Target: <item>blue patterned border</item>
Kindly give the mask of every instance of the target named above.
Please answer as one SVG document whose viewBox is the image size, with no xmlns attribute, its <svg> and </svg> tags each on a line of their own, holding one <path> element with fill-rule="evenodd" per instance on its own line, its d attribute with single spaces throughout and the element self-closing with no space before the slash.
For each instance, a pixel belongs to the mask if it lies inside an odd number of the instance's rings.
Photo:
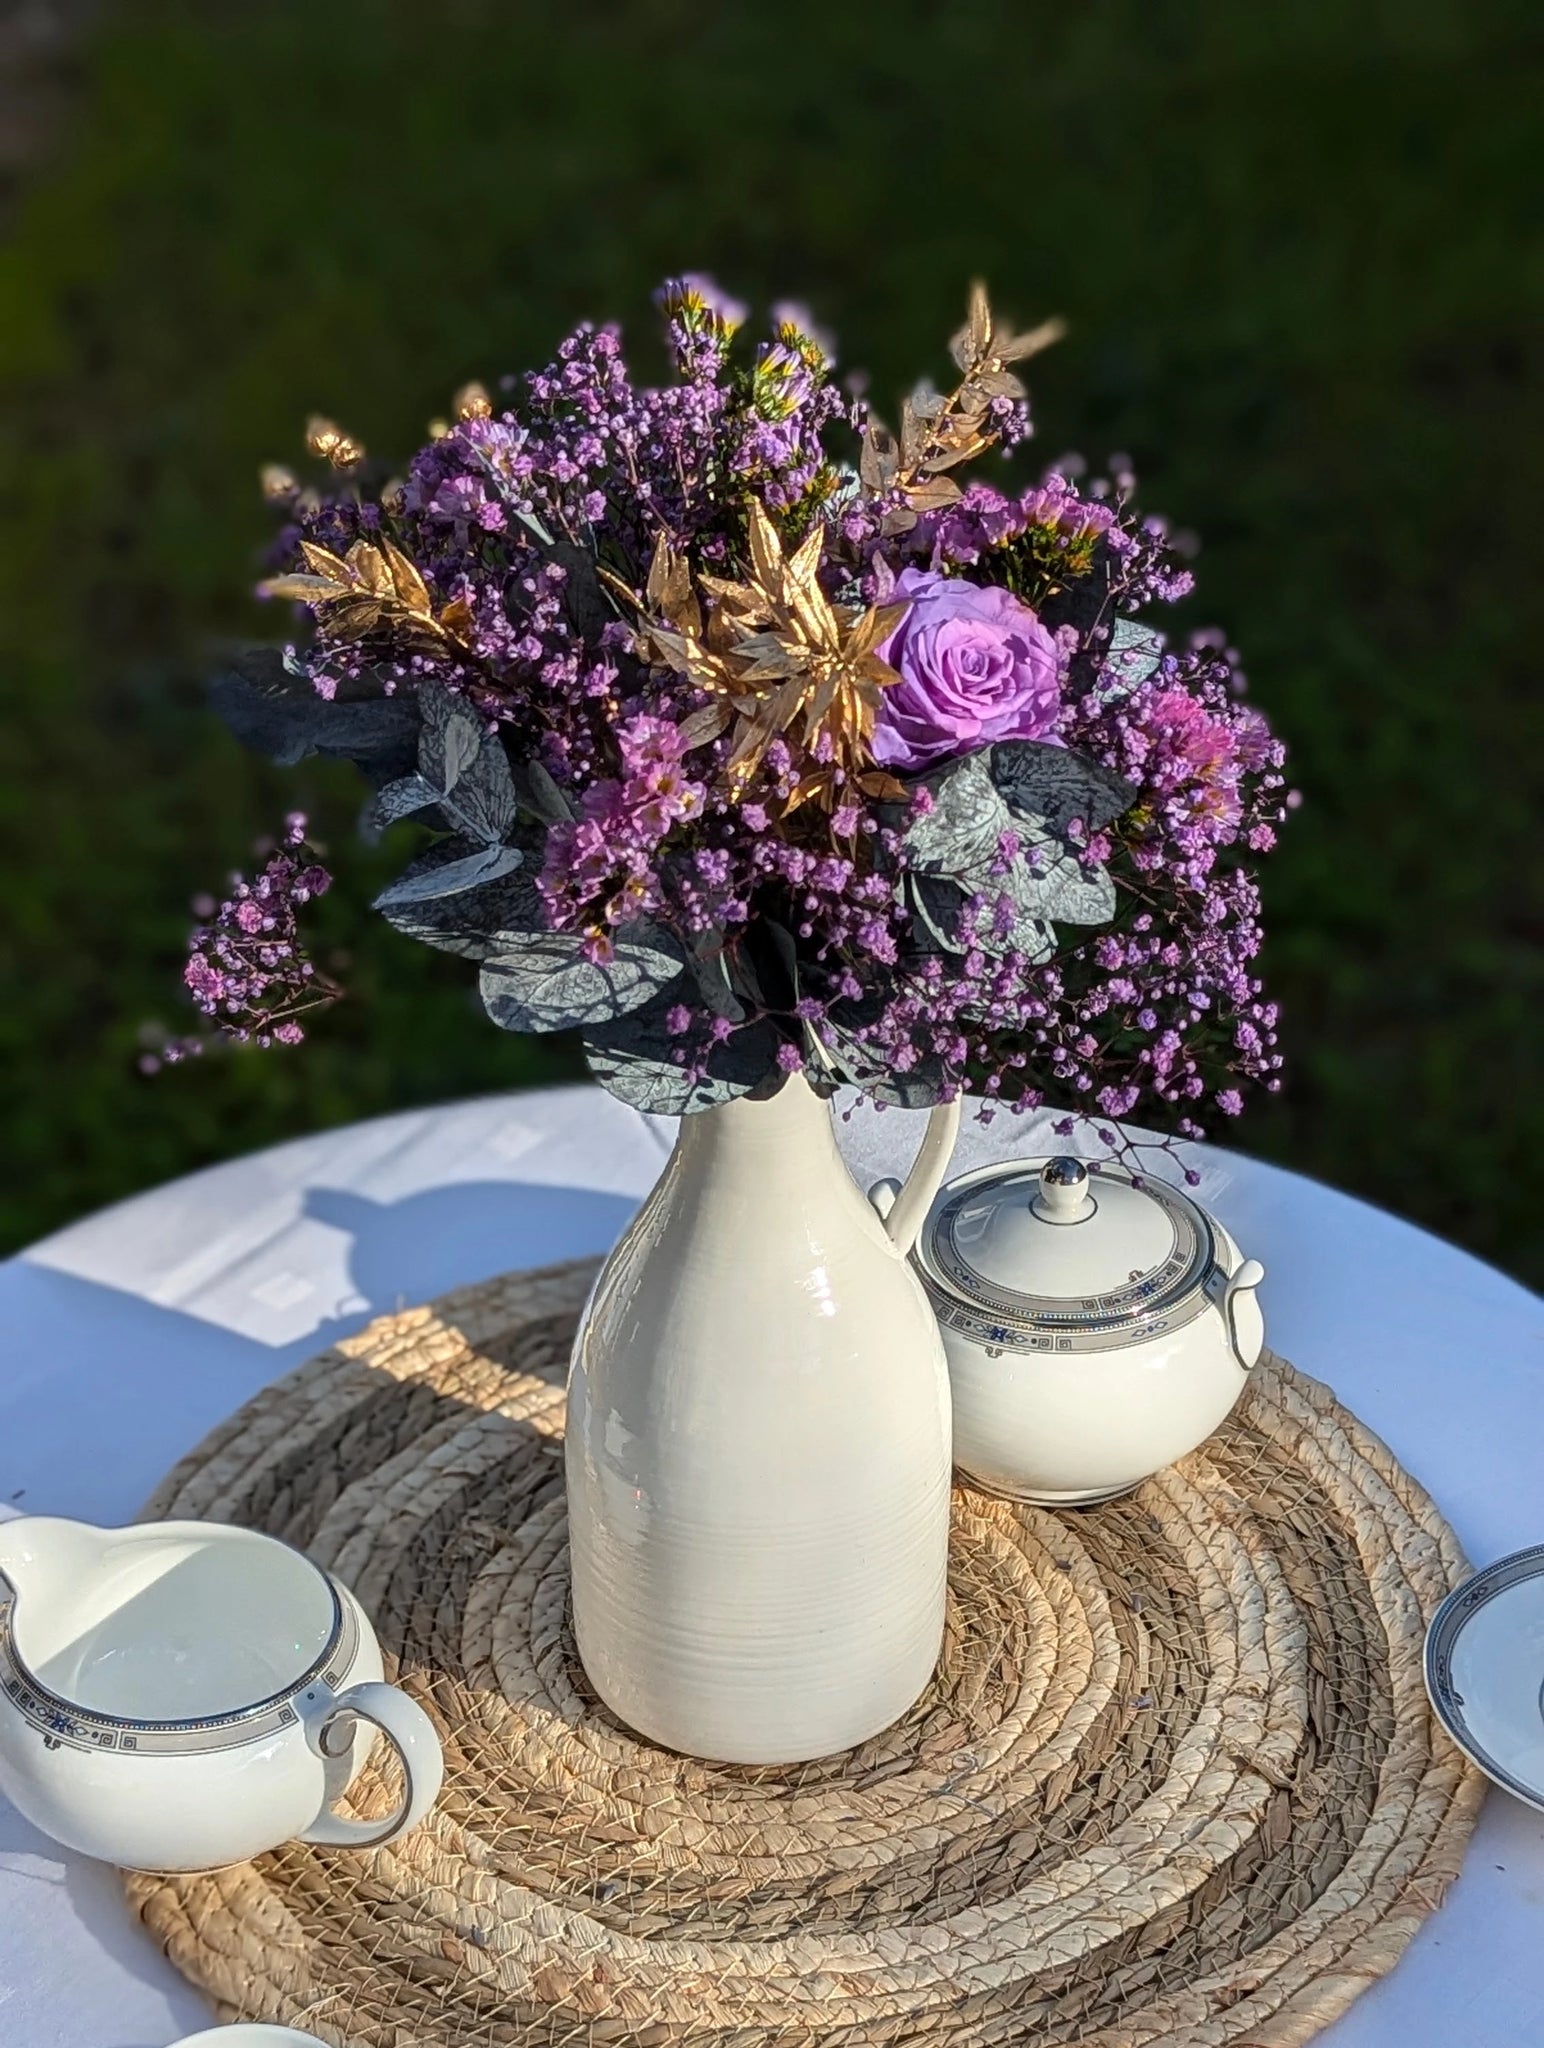
<svg viewBox="0 0 1544 2048">
<path fill-rule="evenodd" d="M 360 1641 L 357 1619 L 328 1578 L 333 1616 L 323 1653 L 293 1683 L 266 1699 L 221 1715 L 182 1720 L 156 1721 L 117 1716 L 79 1706 L 46 1688 L 23 1662 L 15 1645 L 12 1623 L 15 1594 L 0 1577 L 0 1689 L 49 1747 L 173 1755 L 220 1752 L 265 1738 L 299 1721 L 295 1698 L 320 1680 L 335 1691 L 346 1681 Z"/>
</svg>

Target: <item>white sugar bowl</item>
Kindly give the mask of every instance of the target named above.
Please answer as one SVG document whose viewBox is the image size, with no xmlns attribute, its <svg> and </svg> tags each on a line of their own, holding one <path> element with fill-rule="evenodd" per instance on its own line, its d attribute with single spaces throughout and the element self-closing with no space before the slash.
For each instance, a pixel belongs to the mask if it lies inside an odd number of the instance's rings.
<svg viewBox="0 0 1544 2048">
<path fill-rule="evenodd" d="M 944 1334 L 953 1398 L 955 1464 L 968 1481 L 991 1492 L 1042 1504 L 1087 1505 L 1120 1494 L 1199 1445 L 1231 1412 L 1263 1347 L 1264 1326 L 1255 1294 L 1265 1272 L 1199 1204 L 1166 1183 L 1107 1165 L 1059 1157 L 987 1167 L 947 1183 L 932 1207 L 913 1255 Z"/>
</svg>

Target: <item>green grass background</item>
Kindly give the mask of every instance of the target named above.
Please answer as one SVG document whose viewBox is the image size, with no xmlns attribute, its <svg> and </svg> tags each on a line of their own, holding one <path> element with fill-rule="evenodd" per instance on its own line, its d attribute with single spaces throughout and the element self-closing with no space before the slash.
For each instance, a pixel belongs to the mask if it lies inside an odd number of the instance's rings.
<svg viewBox="0 0 1544 2048">
<path fill-rule="evenodd" d="M 1193 620 L 1226 624 L 1292 753 L 1305 804 L 1268 871 L 1269 972 L 1288 1010 L 1289 1089 L 1228 1131 L 1236 1142 L 1392 1206 L 1536 1281 L 1544 1277 L 1540 647 L 1540 39 L 1532 10 L 1451 0 L 1260 7 L 891 0 L 883 7 L 636 4 L 124 5 L 82 45 L 70 119 L 12 207 L 0 270 L 0 827 L 5 843 L 0 1238 L 12 1246 L 101 1202 L 228 1153 L 381 1110 L 573 1072 L 564 1049 L 509 1040 L 480 1020 L 461 964 L 408 945 L 359 908 L 376 875 L 349 836 L 357 798 L 346 779 L 246 759 L 200 705 L 200 675 L 215 644 L 272 629 L 248 594 L 267 521 L 253 481 L 261 459 L 295 457 L 305 413 L 331 411 L 375 450 L 409 450 L 459 381 L 532 364 L 577 317 L 620 315 L 641 346 L 658 277 L 698 266 L 749 297 L 805 296 L 888 397 L 939 360 L 973 273 L 1021 320 L 1064 312 L 1072 337 L 1034 367 L 1041 450 L 1132 453 L 1150 505 L 1204 535 Z M 182 1021 L 176 985 L 188 904 L 295 800 L 319 811 L 345 881 L 322 908 L 358 994 L 297 1054 L 224 1058 L 145 1081 L 134 1063 L 146 1020 Z"/>
</svg>

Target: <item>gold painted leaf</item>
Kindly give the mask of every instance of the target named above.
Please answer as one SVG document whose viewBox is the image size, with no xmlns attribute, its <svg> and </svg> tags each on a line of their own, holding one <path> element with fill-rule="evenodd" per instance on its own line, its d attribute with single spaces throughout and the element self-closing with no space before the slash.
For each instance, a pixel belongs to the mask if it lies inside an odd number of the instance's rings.
<svg viewBox="0 0 1544 2048">
<path fill-rule="evenodd" d="M 824 537 L 821 529 L 817 524 L 787 563 L 786 576 L 789 581 L 803 587 L 818 588 L 818 574 Z"/>
<path fill-rule="evenodd" d="M 807 672 L 793 674 L 774 696 L 769 707 L 769 715 L 776 731 L 784 730 L 797 714 L 806 697 L 809 686 L 809 678 Z"/>
<path fill-rule="evenodd" d="M 782 808 L 783 817 L 790 816 L 807 803 L 823 794 L 821 781 L 808 779 L 801 782 L 784 802 Z"/>
<path fill-rule="evenodd" d="M 336 423 L 320 415 L 312 415 L 307 422 L 305 438 L 308 451 L 323 459 L 329 458 L 341 440 L 345 438 L 341 429 Z"/>
<path fill-rule="evenodd" d="M 286 599 L 310 605 L 315 605 L 336 597 L 339 593 L 331 579 L 299 574 L 290 574 L 266 580 L 258 585 L 258 595 L 267 598 Z"/>
<path fill-rule="evenodd" d="M 1059 317 L 1052 317 L 1029 330 L 1009 337 L 999 345 L 995 353 L 998 361 L 1003 364 L 1025 359 L 1060 341 L 1067 333 L 1067 322 Z"/>
<path fill-rule="evenodd" d="M 740 672 L 742 680 L 776 680 L 803 673 L 803 662 L 797 649 L 789 647 L 781 637 L 773 633 L 759 633 L 743 639 L 736 648 L 736 656 L 747 663 Z"/>
<path fill-rule="evenodd" d="M 474 622 L 472 611 L 466 600 L 459 597 L 450 601 L 442 610 L 437 622 L 427 617 L 419 622 L 426 628 L 437 626 L 451 637 L 464 640 L 470 635 Z"/>
<path fill-rule="evenodd" d="M 870 414 L 865 431 L 860 459 L 860 480 L 871 495 L 877 495 L 892 486 L 900 472 L 901 456 L 892 433 Z"/>
<path fill-rule="evenodd" d="M 680 725 L 681 743 L 685 751 L 691 751 L 722 736 L 732 722 L 732 713 L 728 704 L 718 703 L 703 707 L 689 715 Z"/>
<path fill-rule="evenodd" d="M 939 509 L 957 501 L 962 494 L 960 486 L 952 478 L 942 475 L 932 475 L 909 487 L 907 491 L 908 506 L 917 513 Z"/>
<path fill-rule="evenodd" d="M 985 287 L 978 281 L 971 285 L 966 322 L 949 341 L 949 353 L 961 371 L 970 372 L 988 355 L 992 339 L 992 320 Z"/>
<path fill-rule="evenodd" d="M 379 600 L 369 596 L 336 598 L 327 608 L 319 622 L 325 634 L 330 638 L 348 640 L 364 638 L 384 624 L 385 612 Z"/>
<path fill-rule="evenodd" d="M 1014 373 L 1006 369 L 989 367 L 978 371 L 973 380 L 973 388 L 991 399 L 1003 398 L 1022 399 L 1027 395 L 1026 386 Z"/>
<path fill-rule="evenodd" d="M 657 536 L 645 585 L 645 595 L 649 610 L 668 618 L 673 617 L 674 603 L 680 596 L 685 565 L 680 562 L 665 532 L 661 530 Z M 607 580 L 617 583 L 621 582 L 606 570 Z"/>
<path fill-rule="evenodd" d="M 771 623 L 775 616 L 774 607 L 762 592 L 748 585 L 702 573 L 699 578 L 702 587 L 717 600 L 721 612 L 737 625 L 752 626 Z"/>
<path fill-rule="evenodd" d="M 304 560 L 315 575 L 327 578 L 341 589 L 351 588 L 352 579 L 347 565 L 343 559 L 317 543 L 303 540 L 300 545 L 300 551 Z"/>
<path fill-rule="evenodd" d="M 976 360 L 982 360 L 989 352 L 993 336 L 993 323 L 986 289 L 983 282 L 976 280 L 971 284 L 969 302 L 969 329 Z"/>
<path fill-rule="evenodd" d="M 432 608 L 430 593 L 418 569 L 404 552 L 388 539 L 382 543 L 385 558 L 390 568 L 392 581 L 398 599 L 411 611 L 427 614 Z"/>
<path fill-rule="evenodd" d="M 927 426 L 916 411 L 912 399 L 908 397 L 903 403 L 901 417 L 900 440 L 900 464 L 907 469 L 914 468 L 920 459 L 926 442 Z"/>
<path fill-rule="evenodd" d="M 783 563 L 782 547 L 775 528 L 759 500 L 751 499 L 749 507 L 749 536 L 752 559 L 757 576 L 763 584 L 775 590 L 781 582 Z"/>
<path fill-rule="evenodd" d="M 837 694 L 839 683 L 837 676 L 829 674 L 817 684 L 806 708 L 806 725 L 811 730 L 817 729 L 830 711 Z"/>
<path fill-rule="evenodd" d="M 681 633 L 654 626 L 649 635 L 650 645 L 670 667 L 680 674 L 691 676 L 697 673 L 697 654 L 688 640 Z"/>
<path fill-rule="evenodd" d="M 348 569 L 357 583 L 372 595 L 384 599 L 394 598 L 395 590 L 390 570 L 382 553 L 370 543 L 359 541 L 352 546 L 346 559 Z"/>
<path fill-rule="evenodd" d="M 846 648 L 849 658 L 869 655 L 874 647 L 894 630 L 910 609 L 910 600 L 903 600 L 869 608 L 853 627 L 846 642 Z"/>
</svg>

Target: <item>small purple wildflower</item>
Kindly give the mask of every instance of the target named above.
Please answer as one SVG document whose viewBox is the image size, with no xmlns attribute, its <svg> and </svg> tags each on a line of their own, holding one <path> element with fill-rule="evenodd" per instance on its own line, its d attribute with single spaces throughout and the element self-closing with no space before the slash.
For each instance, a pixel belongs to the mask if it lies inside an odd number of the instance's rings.
<svg viewBox="0 0 1544 2048">
<path fill-rule="evenodd" d="M 281 839 L 253 880 L 234 877 L 230 895 L 193 931 L 183 981 L 194 1003 L 222 1035 L 239 1042 L 295 1045 L 305 1037 L 299 1018 L 336 1000 L 342 992 L 307 959 L 299 934 L 298 911 L 329 888 L 332 879 L 307 842 L 305 815 L 296 812 L 287 817 Z M 168 1044 L 162 1057 L 174 1062 L 198 1046 L 197 1041 Z"/>
</svg>

